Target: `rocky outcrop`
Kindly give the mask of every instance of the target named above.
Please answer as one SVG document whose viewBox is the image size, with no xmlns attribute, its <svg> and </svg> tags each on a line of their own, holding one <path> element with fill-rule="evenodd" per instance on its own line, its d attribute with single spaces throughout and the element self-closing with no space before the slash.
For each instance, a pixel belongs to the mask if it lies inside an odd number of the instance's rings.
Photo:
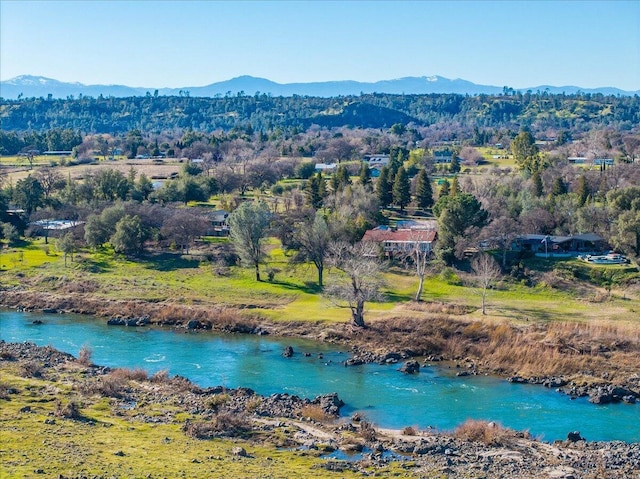
<svg viewBox="0 0 640 479">
<path fill-rule="evenodd" d="M 282 354 L 283 357 L 288 358 L 292 357 L 294 353 L 293 347 L 289 346 L 286 346 L 283 351 Z"/>
<path fill-rule="evenodd" d="M 595 404 L 603 404 L 614 403 L 622 401 L 629 403 L 635 403 L 637 395 L 634 391 L 620 387 L 609 385 L 602 387 L 597 387 L 589 393 L 589 401 Z"/>
<path fill-rule="evenodd" d="M 145 326 L 149 324 L 150 320 L 149 316 L 142 316 L 144 317 L 127 318 L 113 317 L 108 320 L 107 324 L 111 326 L 121 326 L 136 327 Z"/>
<path fill-rule="evenodd" d="M 412 374 L 419 373 L 420 369 L 420 364 L 416 361 L 415 360 L 411 360 L 404 363 L 399 369 L 399 371 L 404 373 L 407 374 Z"/>
</svg>

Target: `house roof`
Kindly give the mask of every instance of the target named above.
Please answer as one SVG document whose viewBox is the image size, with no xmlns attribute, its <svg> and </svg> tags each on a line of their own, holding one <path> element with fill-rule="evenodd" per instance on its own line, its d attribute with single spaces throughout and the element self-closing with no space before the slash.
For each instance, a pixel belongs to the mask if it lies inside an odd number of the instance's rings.
<svg viewBox="0 0 640 479">
<path fill-rule="evenodd" d="M 518 239 L 522 241 L 538 241 L 543 242 L 546 238 L 549 242 L 556 243 L 561 243 L 573 240 L 577 240 L 588 241 L 594 242 L 603 241 L 603 238 L 596 234 L 592 233 L 586 233 L 581 235 L 569 236 L 541 235 L 537 234 L 529 234 L 520 236 Z"/>
<path fill-rule="evenodd" d="M 403 229 L 397 230 L 381 229 L 377 229 L 367 230 L 363 236 L 362 241 L 378 242 L 384 242 L 388 241 L 397 242 L 410 242 L 429 243 L 434 242 L 437 233 L 433 230 Z"/>
</svg>

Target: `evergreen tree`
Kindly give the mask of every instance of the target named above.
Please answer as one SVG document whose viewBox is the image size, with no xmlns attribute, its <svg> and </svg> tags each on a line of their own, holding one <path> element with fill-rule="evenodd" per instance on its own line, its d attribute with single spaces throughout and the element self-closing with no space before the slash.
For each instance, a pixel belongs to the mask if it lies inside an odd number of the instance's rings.
<svg viewBox="0 0 640 479">
<path fill-rule="evenodd" d="M 578 184 L 576 193 L 577 193 L 579 201 L 579 206 L 584 206 L 588 199 L 590 194 L 589 188 L 586 182 L 584 175 L 583 175 L 578 178 Z"/>
<path fill-rule="evenodd" d="M 448 196 L 440 198 L 433 208 L 434 215 L 438 218 L 438 242 L 436 247 L 438 256 L 450 265 L 455 257 L 456 248 L 456 244 L 464 238 L 468 238 L 470 233 L 475 229 L 481 228 L 485 225 L 488 218 L 488 213 L 482 207 L 481 203 L 472 195 L 468 193 L 460 193 L 455 196 Z"/>
<path fill-rule="evenodd" d="M 367 163 L 363 162 L 361 166 L 359 177 L 359 181 L 361 185 L 363 185 L 366 189 L 370 190 L 372 189 L 371 172 L 369 167 Z"/>
<path fill-rule="evenodd" d="M 460 188 L 459 181 L 457 176 L 454 176 L 451 183 L 449 196 L 455 196 L 461 192 Z"/>
<path fill-rule="evenodd" d="M 557 177 L 554 182 L 552 192 L 552 196 L 559 196 L 567 193 L 567 189 L 566 185 L 561 177 Z"/>
<path fill-rule="evenodd" d="M 451 162 L 449 168 L 450 173 L 456 174 L 461 171 L 460 170 L 461 168 L 460 164 L 459 159 L 455 151 L 452 155 L 452 157 Z"/>
<path fill-rule="evenodd" d="M 450 195 L 450 184 L 448 180 L 444 179 L 443 181 L 439 192 L 438 199 L 445 197 Z"/>
<path fill-rule="evenodd" d="M 541 175 L 539 171 L 537 171 L 532 174 L 531 179 L 533 186 L 533 192 L 536 197 L 541 197 L 543 194 L 543 186 L 542 179 Z"/>
<path fill-rule="evenodd" d="M 398 170 L 395 176 L 393 188 L 393 203 L 399 206 L 401 211 L 404 211 L 405 206 L 409 204 L 411 200 L 410 185 L 408 176 L 403 166 L 401 166 Z"/>
<path fill-rule="evenodd" d="M 308 204 L 315 209 L 321 208 L 326 194 L 326 182 L 321 172 L 319 172 L 307 180 L 305 187 L 305 192 Z"/>
<path fill-rule="evenodd" d="M 378 198 L 380 202 L 380 206 L 384 208 L 388 206 L 392 202 L 393 198 L 392 190 L 389 181 L 390 169 L 385 165 L 381 170 L 381 172 L 376 183 L 376 193 Z"/>
<path fill-rule="evenodd" d="M 432 207 L 434 203 L 433 196 L 433 192 L 430 179 L 427 173 L 426 169 L 421 169 L 417 176 L 416 183 L 416 199 L 417 205 L 421 208 L 428 208 Z"/>
<path fill-rule="evenodd" d="M 334 193 L 340 191 L 350 184 L 351 184 L 350 176 L 348 170 L 345 165 L 340 165 L 332 176 L 330 182 L 331 188 Z"/>
</svg>

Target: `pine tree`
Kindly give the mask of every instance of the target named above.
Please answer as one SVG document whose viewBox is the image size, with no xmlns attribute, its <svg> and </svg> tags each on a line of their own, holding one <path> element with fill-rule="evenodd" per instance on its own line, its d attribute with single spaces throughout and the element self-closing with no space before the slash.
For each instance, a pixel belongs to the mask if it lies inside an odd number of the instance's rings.
<svg viewBox="0 0 640 479">
<path fill-rule="evenodd" d="M 543 187 L 542 178 L 540 174 L 541 173 L 537 171 L 532 174 L 531 179 L 533 186 L 533 192 L 536 197 L 541 197 L 543 194 Z"/>
<path fill-rule="evenodd" d="M 453 153 L 449 169 L 450 173 L 456 174 L 456 173 L 460 172 L 461 167 L 460 164 L 458 157 L 455 152 Z"/>
<path fill-rule="evenodd" d="M 425 169 L 421 169 L 417 176 L 416 183 L 416 200 L 418 207 L 423 208 L 428 208 L 432 207 L 434 203 L 433 196 L 433 192 L 430 179 Z"/>
<path fill-rule="evenodd" d="M 341 190 L 351 184 L 351 180 L 349 172 L 345 165 L 340 165 L 334 175 L 337 179 L 338 189 L 333 191 Z"/>
<path fill-rule="evenodd" d="M 361 185 L 363 185 L 366 189 L 370 191 L 372 189 L 371 172 L 369 167 L 367 163 L 363 162 L 361 166 L 359 177 L 359 181 Z"/>
<path fill-rule="evenodd" d="M 376 193 L 382 207 L 387 207 L 391 203 L 393 199 L 392 192 L 389 181 L 389 174 L 390 172 L 388 167 L 384 166 L 381 170 L 381 172 L 376 183 Z"/>
<path fill-rule="evenodd" d="M 589 188 L 586 182 L 584 175 L 583 175 L 578 178 L 577 194 L 579 201 L 579 205 L 582 206 L 586 203 L 589 197 L 590 193 Z"/>
<path fill-rule="evenodd" d="M 321 208 L 324 199 L 326 195 L 326 187 L 325 180 L 321 172 L 319 172 L 307 180 L 305 187 L 305 192 L 308 204 L 314 208 L 317 209 Z"/>
<path fill-rule="evenodd" d="M 445 197 L 450 195 L 450 184 L 448 180 L 444 179 L 439 192 L 438 199 Z"/>
<path fill-rule="evenodd" d="M 561 177 L 557 177 L 554 182 L 552 192 L 552 196 L 559 196 L 565 194 L 567 191 L 566 185 Z"/>
<path fill-rule="evenodd" d="M 393 188 L 393 203 L 399 206 L 401 211 L 404 211 L 405 206 L 409 204 L 411 200 L 410 187 L 408 176 L 405 169 L 401 166 L 398 170 L 395 176 Z"/>
<path fill-rule="evenodd" d="M 457 176 L 454 176 L 450 186 L 450 191 L 449 195 L 451 196 L 455 196 L 461 192 L 460 188 L 459 181 Z"/>
</svg>

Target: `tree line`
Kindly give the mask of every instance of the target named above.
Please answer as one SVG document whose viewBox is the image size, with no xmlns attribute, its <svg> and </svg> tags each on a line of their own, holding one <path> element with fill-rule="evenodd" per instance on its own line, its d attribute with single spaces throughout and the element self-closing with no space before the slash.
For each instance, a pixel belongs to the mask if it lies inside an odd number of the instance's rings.
<svg viewBox="0 0 640 479">
<path fill-rule="evenodd" d="M 182 96 L 148 96 L 121 98 L 107 97 L 90 97 L 59 99 L 32 98 L 16 100 L 0 99 L 0 114 L 3 130 L 7 132 L 45 131 L 59 129 L 105 134 L 123 134 L 132 130 L 169 132 L 178 129 L 210 133 L 221 129 L 227 131 L 241 125 L 269 134 L 276 130 L 305 130 L 314 124 L 321 127 L 388 128 L 397 123 L 427 126 L 446 122 L 457 125 L 466 134 L 472 134 L 474 128 L 529 128 L 537 134 L 547 129 L 566 130 L 574 134 L 605 126 L 627 131 L 640 123 L 640 97 L 593 94 L 550 94 L 546 92 L 519 92 L 513 95 L 489 95 L 429 94 L 418 95 L 374 94 L 328 98 L 299 96 L 275 97 L 264 94 L 230 96 L 222 98 L 205 98 Z"/>
</svg>

